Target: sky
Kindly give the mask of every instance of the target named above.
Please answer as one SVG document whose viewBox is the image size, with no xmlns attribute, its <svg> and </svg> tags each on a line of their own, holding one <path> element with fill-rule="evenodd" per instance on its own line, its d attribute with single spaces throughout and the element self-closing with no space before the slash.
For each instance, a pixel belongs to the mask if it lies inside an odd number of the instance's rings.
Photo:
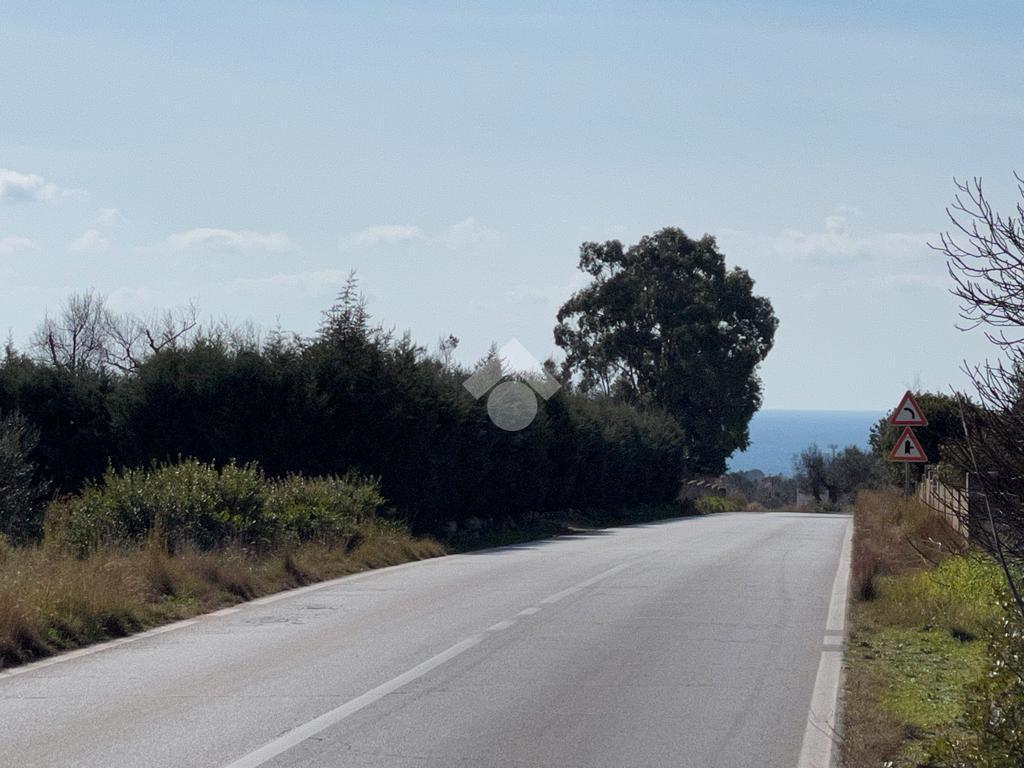
<svg viewBox="0 0 1024 768">
<path fill-rule="evenodd" d="M 375 320 L 429 346 L 452 333 L 467 364 L 514 337 L 538 358 L 559 355 L 551 334 L 557 308 L 586 282 L 576 266 L 581 242 L 617 239 L 628 245 L 666 225 L 716 236 L 728 263 L 748 270 L 781 319 L 775 347 L 761 369 L 766 409 L 889 409 L 908 386 L 937 390 L 964 385 L 958 366 L 994 355 L 979 333 L 960 333 L 943 258 L 927 247 L 945 229 L 956 178 L 980 176 L 997 208 L 1012 210 L 1024 127 L 1023 55 L 1014 4 L 823 4 L 806 2 L 650 4 L 120 3 L 5 3 L 0 8 L 0 325 L 22 347 L 37 324 L 70 293 L 93 287 L 117 310 L 145 313 L 195 300 L 204 319 L 227 318 L 311 334 L 351 269 L 355 269 Z"/>
</svg>

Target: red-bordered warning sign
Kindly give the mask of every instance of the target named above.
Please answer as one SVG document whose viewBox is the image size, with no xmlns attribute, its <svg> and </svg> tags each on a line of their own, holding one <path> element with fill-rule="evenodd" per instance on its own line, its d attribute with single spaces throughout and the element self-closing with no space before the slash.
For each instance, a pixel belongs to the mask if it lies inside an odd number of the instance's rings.
<svg viewBox="0 0 1024 768">
<path fill-rule="evenodd" d="M 918 404 L 911 391 L 907 390 L 896 409 L 892 413 L 889 420 L 891 424 L 902 426 L 925 426 L 929 423 L 922 410 Z"/>
<path fill-rule="evenodd" d="M 927 462 L 928 460 L 924 450 L 914 432 L 910 426 L 904 428 L 902 433 L 889 454 L 889 460 L 900 462 Z"/>
</svg>

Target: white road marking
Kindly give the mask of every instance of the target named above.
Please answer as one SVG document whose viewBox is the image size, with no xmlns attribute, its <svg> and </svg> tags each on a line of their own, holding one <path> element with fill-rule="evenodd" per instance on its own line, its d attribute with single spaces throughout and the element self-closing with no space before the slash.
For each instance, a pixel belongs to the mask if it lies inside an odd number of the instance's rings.
<svg viewBox="0 0 1024 768">
<path fill-rule="evenodd" d="M 509 628 L 513 626 L 516 622 L 512 620 L 504 620 L 493 625 L 487 628 L 486 632 L 497 632 L 502 631 Z"/>
<path fill-rule="evenodd" d="M 334 725 L 448 662 L 484 641 L 485 633 L 480 633 L 464 640 L 392 679 L 302 725 L 296 727 L 226 766 L 224 768 L 257 768 L 295 746 Z M 579 591 L 632 565 L 632 563 L 623 563 L 546 599 L 547 602 L 554 602 Z M 502 621 L 485 631 L 497 631 L 512 625 L 513 621 Z"/>
<path fill-rule="evenodd" d="M 592 585 L 597 582 L 622 570 L 630 566 L 632 563 L 627 562 L 614 567 L 592 578 L 540 600 L 541 605 L 553 604 Z"/>
<path fill-rule="evenodd" d="M 533 615 L 537 613 L 541 610 L 540 607 L 533 606 L 525 609 L 516 614 L 518 616 L 528 616 Z"/>
<path fill-rule="evenodd" d="M 239 607 L 227 607 L 210 613 L 205 615 L 211 617 L 230 615 L 238 612 L 242 609 Z"/>
<path fill-rule="evenodd" d="M 840 690 L 842 679 L 843 651 L 830 645 L 823 650 L 818 668 L 807 722 L 797 768 L 830 768 L 834 764 Z M 845 632 L 851 558 L 853 523 L 852 518 L 847 525 L 830 601 L 826 631 L 830 636 Z M 826 644 L 832 638 L 825 636 Z"/>
<path fill-rule="evenodd" d="M 308 722 L 289 731 L 236 761 L 229 764 L 226 768 L 256 768 L 309 738 L 332 726 L 407 684 L 423 676 L 480 643 L 483 639 L 483 635 L 475 635 L 462 641 L 402 674 L 383 684 Z"/>
</svg>

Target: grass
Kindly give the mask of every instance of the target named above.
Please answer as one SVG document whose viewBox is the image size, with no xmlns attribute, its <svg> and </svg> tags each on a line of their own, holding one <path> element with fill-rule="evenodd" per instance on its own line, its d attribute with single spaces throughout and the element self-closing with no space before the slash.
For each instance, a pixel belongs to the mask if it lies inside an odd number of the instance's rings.
<svg viewBox="0 0 1024 768">
<path fill-rule="evenodd" d="M 279 591 L 352 573 L 446 554 L 525 542 L 597 529 L 605 526 L 654 521 L 692 513 L 689 507 L 672 504 L 629 508 L 612 513 L 573 513 L 523 526 L 459 534 L 443 544 L 431 538 L 412 537 L 404 526 L 375 517 L 365 521 L 351 534 L 336 542 L 308 541 L 274 549 L 230 545 L 212 549 L 177 547 L 172 554 L 161 537 L 154 535 L 143 542 L 94 547 L 84 554 L 57 538 L 37 547 L 14 547 L 0 543 L 0 668 L 34 660 L 54 653 L 121 636 Z"/>
<path fill-rule="evenodd" d="M 281 590 L 360 571 L 446 554 L 444 548 L 432 539 L 414 538 L 395 524 L 373 521 L 362 526 L 347 542 L 331 545 L 309 541 L 275 552 L 256 554 L 236 546 L 206 551 L 187 549 L 170 554 L 156 541 L 133 547 L 99 549 L 79 558 L 60 546 L 0 547 L 0 667 L 11 666 L 65 650 L 127 634 Z"/>
<path fill-rule="evenodd" d="M 994 561 L 967 552 L 946 525 L 916 500 L 885 491 L 859 494 L 854 510 L 853 600 L 850 617 L 851 630 L 846 659 L 843 760 L 846 768 L 914 768 L 927 765 L 935 741 L 963 736 L 968 690 L 985 676 L 990 664 L 984 638 L 1000 616 L 997 599 L 1002 576 Z"/>
</svg>

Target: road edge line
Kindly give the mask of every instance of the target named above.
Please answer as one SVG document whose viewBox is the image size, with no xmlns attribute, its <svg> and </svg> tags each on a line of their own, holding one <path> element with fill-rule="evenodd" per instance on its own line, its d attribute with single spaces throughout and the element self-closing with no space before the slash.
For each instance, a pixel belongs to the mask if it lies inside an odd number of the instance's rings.
<svg viewBox="0 0 1024 768">
<path fill-rule="evenodd" d="M 840 695 L 843 677 L 843 649 L 827 648 L 822 651 L 818 667 L 797 768 L 833 768 L 837 755 L 835 748 L 839 740 L 839 728 L 838 719 L 841 701 Z M 853 520 L 851 515 L 845 532 L 830 601 L 824 643 L 835 642 L 835 633 L 845 635 L 852 552 Z"/>
</svg>

